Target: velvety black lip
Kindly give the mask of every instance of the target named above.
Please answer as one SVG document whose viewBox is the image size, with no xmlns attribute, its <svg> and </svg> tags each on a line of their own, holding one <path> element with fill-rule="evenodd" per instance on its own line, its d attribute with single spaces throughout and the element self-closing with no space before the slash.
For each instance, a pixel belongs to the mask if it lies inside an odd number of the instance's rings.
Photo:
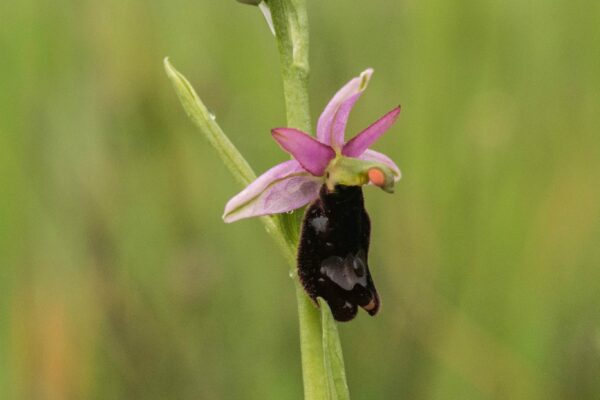
<svg viewBox="0 0 600 400">
<path fill-rule="evenodd" d="M 364 201 L 361 186 L 336 186 L 335 190 L 330 191 L 323 184 L 318 198 L 308 207 L 304 217 L 298 254 L 298 274 L 308 295 L 316 302 L 317 297 L 322 297 L 328 304 L 335 319 L 339 321 L 349 321 L 355 317 L 360 306 L 371 315 L 378 313 L 380 302 L 368 266 L 368 255 L 370 240 L 370 221 L 364 206 Z"/>
</svg>

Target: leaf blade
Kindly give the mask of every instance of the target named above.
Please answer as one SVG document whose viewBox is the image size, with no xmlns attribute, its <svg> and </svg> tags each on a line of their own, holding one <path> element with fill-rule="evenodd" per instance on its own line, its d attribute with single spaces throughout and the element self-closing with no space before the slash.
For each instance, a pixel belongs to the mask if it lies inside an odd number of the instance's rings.
<svg viewBox="0 0 600 400">
<path fill-rule="evenodd" d="M 199 97 L 187 79 L 178 71 L 172 66 L 167 56 L 164 60 L 164 65 L 166 73 L 171 81 L 184 109 L 189 117 L 200 130 L 216 150 L 226 166 L 231 172 L 236 180 L 243 185 L 247 185 L 255 179 L 256 175 L 248 163 L 216 122 L 214 117 Z"/>
</svg>

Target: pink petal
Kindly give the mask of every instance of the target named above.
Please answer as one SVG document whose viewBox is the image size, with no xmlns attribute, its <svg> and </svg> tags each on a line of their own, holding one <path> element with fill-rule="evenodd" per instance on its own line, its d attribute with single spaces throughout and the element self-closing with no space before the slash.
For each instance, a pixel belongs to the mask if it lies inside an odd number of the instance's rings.
<svg viewBox="0 0 600 400">
<path fill-rule="evenodd" d="M 330 101 L 321 115 L 317 125 L 317 139 L 323 143 L 330 145 L 336 150 L 340 150 L 344 142 L 344 133 L 349 114 L 355 103 L 366 88 L 373 72 L 373 69 L 367 69 L 361 73 L 359 77 L 354 78 L 338 91 Z"/>
<path fill-rule="evenodd" d="M 318 193 L 323 181 L 311 175 L 295 160 L 290 160 L 275 166 L 260 176 L 241 192 L 235 196 L 226 204 L 223 219 L 227 224 L 244 218 L 281 213 L 293 210 L 301 207 L 318 197 Z"/>
<path fill-rule="evenodd" d="M 372 144 L 393 125 L 397 119 L 400 113 L 400 107 L 398 106 L 386 114 L 367 128 L 357 135 L 344 145 L 342 152 L 345 155 L 351 157 L 357 157 L 370 147 L 371 143 Z"/>
<path fill-rule="evenodd" d="M 401 176 L 401 172 L 399 168 L 390 158 L 383 154 L 372 150 L 367 150 L 357 157 L 358 158 L 367 161 L 379 162 L 387 166 L 391 169 L 394 174 L 394 180 L 396 181 L 400 180 Z"/>
<path fill-rule="evenodd" d="M 308 171 L 315 176 L 322 176 L 329 163 L 335 156 L 335 151 L 330 147 L 320 142 L 311 136 L 301 131 L 291 128 L 277 128 L 272 130 L 273 137 L 285 151 L 289 153 Z"/>
</svg>

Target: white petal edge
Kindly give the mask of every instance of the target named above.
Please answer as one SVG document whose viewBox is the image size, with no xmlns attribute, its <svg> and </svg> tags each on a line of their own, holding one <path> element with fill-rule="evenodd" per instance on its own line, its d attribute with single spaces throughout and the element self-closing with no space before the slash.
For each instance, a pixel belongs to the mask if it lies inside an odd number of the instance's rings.
<svg viewBox="0 0 600 400">
<path fill-rule="evenodd" d="M 226 204 L 223 219 L 227 224 L 245 218 L 275 214 L 291 211 L 302 207 L 318 197 L 318 193 L 322 183 L 322 178 L 312 176 L 295 160 L 290 160 L 275 166 L 261 175 L 240 193 L 235 196 Z"/>
<path fill-rule="evenodd" d="M 273 21 L 270 9 L 268 5 L 267 5 L 265 1 L 261 1 L 258 6 L 264 17 L 268 25 L 271 32 L 272 32 L 273 36 L 277 36 L 274 28 Z"/>
</svg>

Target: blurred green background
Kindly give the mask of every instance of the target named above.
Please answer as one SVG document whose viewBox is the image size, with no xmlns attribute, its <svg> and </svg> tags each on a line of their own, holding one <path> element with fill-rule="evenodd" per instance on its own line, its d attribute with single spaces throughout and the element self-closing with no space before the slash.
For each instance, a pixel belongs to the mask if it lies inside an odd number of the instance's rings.
<svg viewBox="0 0 600 400">
<path fill-rule="evenodd" d="M 71 1 L 24 0 L 0 2 L 0 399 L 298 399 L 302 397 L 296 306 L 287 266 L 257 219 L 226 225 L 220 219 L 225 202 L 240 189 L 184 113 L 161 65 L 165 55 L 189 78 L 231 138 L 259 173 L 287 157 L 270 138 L 269 129 L 285 124 L 278 59 L 272 37 L 257 9 L 230 1 L 142 0 Z M 384 305 L 376 319 L 362 313 L 355 321 L 340 326 L 352 398 L 358 399 L 600 399 L 600 2 L 590 0 L 422 1 L 309 0 L 311 24 L 311 107 L 314 120 L 337 88 L 368 66 L 376 70 L 371 86 L 352 114 L 348 133 L 354 133 L 400 102 L 404 108 L 398 124 L 374 146 L 396 160 L 405 175 L 393 196 L 366 188 L 367 205 L 373 221 L 371 268 Z"/>
</svg>

